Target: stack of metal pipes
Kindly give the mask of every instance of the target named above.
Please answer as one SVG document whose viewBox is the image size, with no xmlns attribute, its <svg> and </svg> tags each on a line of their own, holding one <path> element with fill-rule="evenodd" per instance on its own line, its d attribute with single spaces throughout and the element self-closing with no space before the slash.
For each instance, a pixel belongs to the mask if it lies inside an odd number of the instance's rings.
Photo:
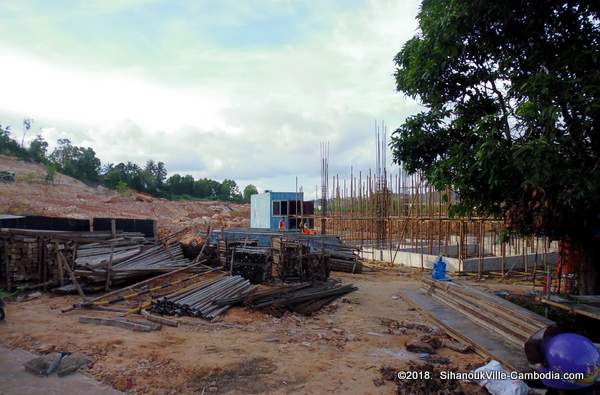
<svg viewBox="0 0 600 395">
<path fill-rule="evenodd" d="M 233 303 L 224 305 L 215 303 L 223 299 L 229 299 L 246 295 L 258 287 L 253 285 L 247 280 L 240 276 L 235 276 L 222 277 L 198 283 L 153 302 L 152 312 L 167 315 L 188 316 L 199 317 L 210 320 L 215 319 L 229 309 Z"/>
</svg>

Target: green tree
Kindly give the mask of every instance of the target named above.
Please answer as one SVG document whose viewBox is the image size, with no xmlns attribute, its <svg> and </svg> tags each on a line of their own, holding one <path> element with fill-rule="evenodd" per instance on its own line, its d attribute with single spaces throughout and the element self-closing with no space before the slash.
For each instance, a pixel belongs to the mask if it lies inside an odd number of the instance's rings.
<svg viewBox="0 0 600 395">
<path fill-rule="evenodd" d="M 428 181 L 438 188 L 451 187 L 461 195 L 457 213 L 503 216 L 511 229 L 521 234 L 546 235 L 554 239 L 567 238 L 582 254 L 579 271 L 580 293 L 597 293 L 600 289 L 600 135 L 600 119 L 600 3 L 591 1 L 527 1 L 423 0 L 418 16 L 419 32 L 406 43 L 395 58 L 397 90 L 421 101 L 425 110 L 406 119 L 392 137 L 393 158 L 410 172 L 422 171 Z"/>
<path fill-rule="evenodd" d="M 41 135 L 37 135 L 37 136 L 30 144 L 28 151 L 31 158 L 33 160 L 44 164 L 47 160 L 47 154 L 48 144 Z"/>
<path fill-rule="evenodd" d="M 11 138 L 11 127 L 7 125 L 8 126 L 3 127 L 0 124 L 0 154 L 14 155 L 21 159 L 29 159 L 29 153 L 18 144 L 15 140 Z"/>
<path fill-rule="evenodd" d="M 255 185 L 250 184 L 246 186 L 243 191 L 243 200 L 246 202 L 250 202 L 251 198 L 251 195 L 258 194 L 258 191 Z"/>
<path fill-rule="evenodd" d="M 131 191 L 126 182 L 121 180 L 120 182 L 119 180 L 115 188 L 119 194 L 124 195 L 129 195 Z"/>
<path fill-rule="evenodd" d="M 179 174 L 175 174 L 173 175 L 167 179 L 166 183 L 169 191 L 172 195 L 180 194 L 181 192 L 180 191 L 181 177 Z"/>
<path fill-rule="evenodd" d="M 50 163 L 49 162 L 46 166 L 46 175 L 45 179 L 47 183 L 52 184 L 54 184 L 55 179 L 57 171 L 57 170 L 54 164 Z"/>
<path fill-rule="evenodd" d="M 167 178 L 167 172 L 165 164 L 161 161 L 158 161 L 156 165 L 155 176 L 157 180 L 158 185 L 161 189 L 164 185 L 165 181 Z"/>
<path fill-rule="evenodd" d="M 100 180 L 100 174 L 101 162 L 95 155 L 95 151 L 91 148 L 80 147 L 72 145 L 69 139 L 59 139 L 57 148 L 51 153 L 50 158 L 51 162 L 63 173 L 88 183 L 94 183 Z"/>
<path fill-rule="evenodd" d="M 193 176 L 189 175 L 185 175 L 185 176 L 181 178 L 180 186 L 181 194 L 184 194 L 192 196 L 193 194 L 194 184 L 194 180 Z"/>
<path fill-rule="evenodd" d="M 222 200 L 234 200 L 241 195 L 238 187 L 235 181 L 229 179 L 225 179 L 221 184 L 219 193 L 218 197 Z"/>
</svg>

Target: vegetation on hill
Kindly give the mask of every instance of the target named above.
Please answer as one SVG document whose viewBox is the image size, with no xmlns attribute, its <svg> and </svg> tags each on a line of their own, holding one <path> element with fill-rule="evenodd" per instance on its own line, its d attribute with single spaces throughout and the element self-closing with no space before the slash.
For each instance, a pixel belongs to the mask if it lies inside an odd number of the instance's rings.
<svg viewBox="0 0 600 395">
<path fill-rule="evenodd" d="M 52 181 L 57 171 L 91 185 L 102 185 L 120 192 L 132 190 L 149 194 L 153 196 L 179 200 L 206 199 L 239 202 L 250 201 L 250 195 L 257 192 L 256 187 L 252 185 L 247 185 L 242 194 L 234 180 L 226 179 L 221 182 L 207 178 L 195 179 L 190 175 L 183 175 L 175 174 L 167 178 L 167 170 L 164 162 L 147 161 L 143 167 L 131 162 L 114 164 L 110 163 L 103 165 L 92 148 L 76 146 L 68 139 L 59 139 L 56 148 L 49 154 L 48 149 L 48 144 L 40 134 L 26 147 L 11 137 L 11 127 L 0 125 L 0 154 L 13 155 L 23 160 L 37 162 L 46 166 L 48 175 L 48 181 Z M 27 129 L 32 124 L 28 122 Z"/>
</svg>

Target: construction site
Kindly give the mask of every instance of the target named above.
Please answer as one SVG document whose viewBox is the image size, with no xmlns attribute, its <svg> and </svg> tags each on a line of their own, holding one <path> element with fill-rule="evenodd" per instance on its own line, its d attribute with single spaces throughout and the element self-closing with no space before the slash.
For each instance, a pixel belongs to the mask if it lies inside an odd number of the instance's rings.
<svg viewBox="0 0 600 395">
<path fill-rule="evenodd" d="M 147 205 L 173 205 L 147 197 L 103 198 L 103 209 L 93 209 L 84 193 L 95 193 L 64 176 L 53 186 L 34 181 L 35 168 L 4 156 L 4 166 L 17 174 L 14 181 L 0 184 L 4 197 L 13 191 L 45 189 L 38 199 L 19 203 L 30 209 L 35 203 L 46 208 L 45 215 L 6 214 L 0 217 L 0 280 L 5 293 L 5 318 L 0 327 L 3 348 L 30 351 L 31 360 L 23 361 L 34 386 L 44 382 L 53 363 L 59 361 L 57 385 L 73 385 L 59 378 L 79 370 L 107 386 L 85 391 L 141 393 L 392 393 L 486 393 L 480 385 L 459 380 L 402 381 L 394 375 L 399 370 L 468 372 L 491 361 L 499 361 L 505 369 L 529 373 L 533 365 L 525 345 L 557 324 L 554 320 L 594 338 L 600 313 L 596 296 L 566 298 L 572 285 L 568 249 L 546 238 L 507 236 L 502 218 L 454 218 L 450 212 L 459 195 L 449 190 L 437 191 L 418 175 L 406 176 L 398 165 L 393 171 L 388 166 L 386 132 L 383 124 L 376 129 L 375 169 L 349 170 L 348 178 L 329 174 L 329 143 L 322 143 L 320 199 L 305 202 L 303 192 L 266 192 L 253 195 L 250 206 L 228 206 L 225 217 L 219 202 L 184 203 L 187 210 L 177 216 L 143 218 Z M 46 199 L 60 207 L 60 196 L 70 188 L 78 188 L 83 204 L 72 203 L 73 217 L 57 216 Z M 115 217 L 124 198 L 130 202 L 125 216 Z M 212 216 L 195 214 L 203 206 L 217 213 Z M 441 281 L 434 276 L 441 260 L 444 264 Z M 15 199 L 2 209 L 13 214 Z"/>
</svg>

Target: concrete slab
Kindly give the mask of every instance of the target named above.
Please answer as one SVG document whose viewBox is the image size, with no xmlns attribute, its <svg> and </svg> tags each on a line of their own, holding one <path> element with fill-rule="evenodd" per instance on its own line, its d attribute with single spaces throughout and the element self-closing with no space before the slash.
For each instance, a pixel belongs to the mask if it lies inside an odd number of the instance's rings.
<svg viewBox="0 0 600 395">
<path fill-rule="evenodd" d="M 38 377 L 26 371 L 22 364 L 36 357 L 36 355 L 21 349 L 11 350 L 0 345 L 0 395 L 48 395 L 59 394 L 116 395 L 122 393 L 85 375 L 80 373 L 76 373 L 63 377 L 59 377 L 55 374 L 45 377 Z"/>
</svg>

